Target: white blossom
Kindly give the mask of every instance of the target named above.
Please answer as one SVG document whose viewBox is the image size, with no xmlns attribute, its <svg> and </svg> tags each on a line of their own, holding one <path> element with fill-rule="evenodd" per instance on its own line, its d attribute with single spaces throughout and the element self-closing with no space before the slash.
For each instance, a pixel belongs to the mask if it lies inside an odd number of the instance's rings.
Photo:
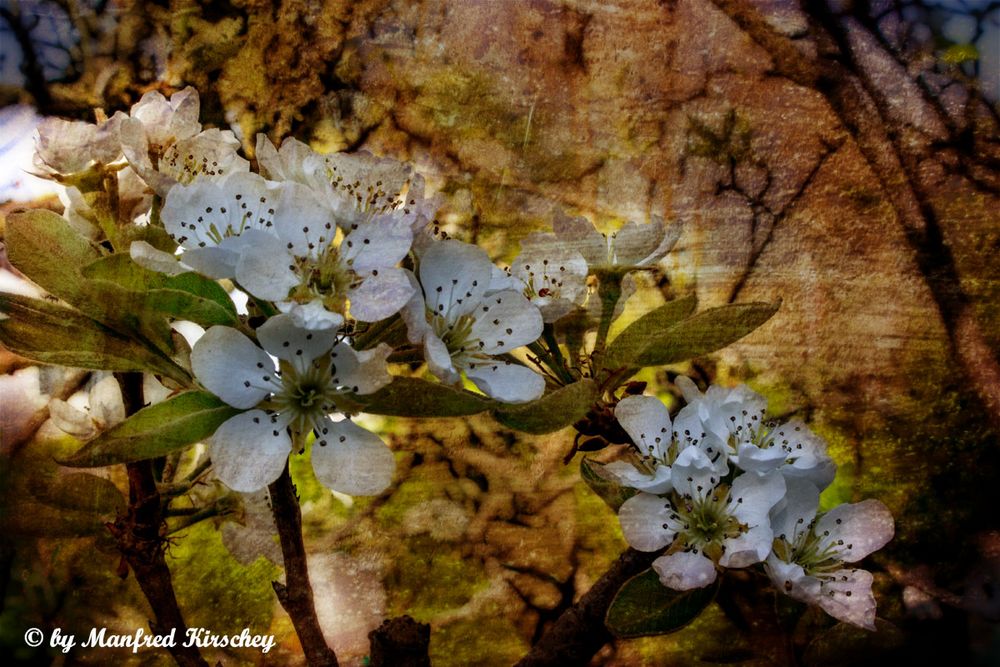
<svg viewBox="0 0 1000 667">
<path fill-rule="evenodd" d="M 231 130 L 210 129 L 202 131 L 198 118 L 200 106 L 197 92 L 189 87 L 172 95 L 169 101 L 156 91 L 149 92 L 132 108 L 129 117 L 122 120 L 120 126 L 121 148 L 132 167 L 157 194 L 164 196 L 178 183 L 187 184 L 202 176 L 221 178 L 230 174 L 249 171 L 249 162 L 237 154 L 240 144 Z"/>
<path fill-rule="evenodd" d="M 389 346 L 359 352 L 337 339 L 335 331 L 310 331 L 296 327 L 289 315 L 271 317 L 256 332 L 262 348 L 234 328 L 212 326 L 196 344 L 191 355 L 192 368 L 200 384 L 230 405 L 245 411 L 222 423 L 210 440 L 210 453 L 216 475 L 230 488 L 243 492 L 258 491 L 279 477 L 294 444 L 301 447 L 310 432 L 316 435 L 312 450 L 312 465 L 318 479 L 331 489 L 353 495 L 374 495 L 384 490 L 391 481 L 395 465 L 393 455 L 380 438 L 347 419 L 333 420 L 330 415 L 339 411 L 344 394 L 369 394 L 386 385 L 391 379 L 386 369 Z M 277 369 L 271 355 L 280 361 Z"/>
<path fill-rule="evenodd" d="M 553 221 L 554 232 L 565 248 L 578 252 L 586 261 L 591 273 L 612 270 L 626 270 L 651 266 L 660 260 L 671 250 L 679 235 L 681 228 L 677 225 L 667 226 L 662 218 L 654 216 L 648 225 L 629 222 L 611 235 L 606 235 L 598 231 L 589 220 L 582 217 L 571 217 L 558 210 Z"/>
<path fill-rule="evenodd" d="M 730 461 L 743 470 L 761 473 L 778 470 L 787 478 L 806 478 L 822 490 L 832 482 L 836 468 L 826 451 L 826 444 L 798 419 L 781 424 L 765 421 L 767 403 L 765 398 L 743 385 L 730 389 L 713 384 L 703 395 L 689 378 L 682 376 L 675 381 L 689 402 L 674 419 L 675 435 L 680 442 L 700 446 L 719 467 Z"/>
<path fill-rule="evenodd" d="M 671 464 L 677 454 L 677 444 L 674 439 L 670 416 L 665 405 L 658 398 L 645 396 L 628 396 L 619 401 L 614 410 L 615 417 L 634 443 L 638 460 L 633 463 L 618 460 L 605 465 L 604 470 L 611 474 L 620 484 L 653 494 L 662 494 L 671 491 Z"/>
<path fill-rule="evenodd" d="M 180 260 L 184 266 L 213 278 L 240 278 L 239 263 L 242 247 L 254 244 L 265 244 L 275 238 L 272 232 L 278 185 L 252 173 L 236 173 L 217 182 L 204 180 L 173 188 L 167 195 L 160 216 L 166 231 L 183 250 Z M 169 267 L 178 260 L 174 256 L 140 242 L 132 245 L 129 251 L 136 262 L 152 270 L 171 272 Z"/>
<path fill-rule="evenodd" d="M 38 125 L 33 162 L 41 175 L 49 177 L 67 176 L 85 171 L 95 164 L 109 165 L 118 161 L 122 156 L 119 132 L 121 123 L 126 117 L 124 113 L 118 112 L 109 119 L 96 124 L 82 121 L 69 121 L 57 118 L 46 118 Z"/>
<path fill-rule="evenodd" d="M 51 399 L 49 403 L 50 418 L 55 426 L 64 432 L 81 440 L 87 440 L 124 421 L 126 414 L 125 406 L 119 385 L 114 376 L 110 374 L 91 382 L 85 399 L 75 405 L 70 401 L 66 401 L 56 398 Z"/>
<path fill-rule="evenodd" d="M 858 561 L 885 545 L 894 535 L 894 523 L 889 511 L 880 501 L 872 500 L 838 506 L 818 517 L 819 490 L 807 481 L 789 485 L 787 498 L 772 518 L 775 538 L 773 551 L 767 558 L 765 569 L 777 588 L 795 599 L 818 606 L 836 619 L 870 630 L 875 630 L 876 601 L 871 591 L 872 575 L 867 571 L 844 566 Z"/>
<path fill-rule="evenodd" d="M 544 379 L 534 371 L 500 356 L 538 339 L 544 329 L 541 314 L 519 291 L 503 290 L 487 294 L 494 268 L 484 250 L 452 239 L 431 244 L 422 255 L 418 270 L 420 287 L 402 312 L 411 342 L 423 346 L 425 358 L 431 371 L 443 381 L 454 384 L 460 381 L 462 371 L 483 392 L 498 400 L 515 403 L 534 400 L 544 392 Z"/>
<path fill-rule="evenodd" d="M 310 188 L 295 182 L 280 183 L 282 193 L 274 218 L 274 236 L 255 240 L 242 246 L 236 276 L 241 286 L 255 296 L 275 302 L 282 311 L 290 314 L 299 326 L 313 329 L 332 328 L 342 324 L 347 313 L 362 322 L 374 322 L 395 315 L 415 293 L 409 272 L 396 266 L 409 252 L 413 233 L 406 223 L 390 215 L 376 215 L 346 232 L 338 232 L 331 212 Z"/>
<path fill-rule="evenodd" d="M 742 474 L 728 485 L 702 450 L 697 447 L 687 447 L 681 451 L 671 469 L 672 492 L 666 497 L 643 492 L 627 500 L 618 511 L 624 537 L 632 547 L 644 551 L 657 551 L 669 546 L 667 553 L 654 561 L 653 567 L 665 586 L 679 591 L 707 586 L 716 579 L 716 567 L 742 568 L 765 560 L 771 548 L 772 536 L 768 513 L 784 496 L 785 484 L 781 475 L 775 472 L 764 475 Z"/>
<path fill-rule="evenodd" d="M 262 174 L 273 180 L 296 182 L 311 189 L 317 201 L 328 209 L 335 224 L 348 233 L 377 218 L 393 217 L 414 231 L 424 227 L 433 217 L 439 203 L 436 198 L 424 198 L 424 179 L 418 174 L 412 174 L 409 166 L 390 158 L 377 157 L 367 152 L 320 154 L 314 151 L 307 145 L 293 138 L 287 138 L 277 150 L 264 134 L 258 134 L 256 146 L 256 155 Z"/>
<path fill-rule="evenodd" d="M 545 322 L 555 322 L 582 304 L 587 294 L 586 278 L 588 271 L 587 263 L 580 253 L 565 246 L 564 242 L 551 233 L 531 233 L 521 243 L 521 252 L 511 265 L 511 276 L 519 281 L 525 294 L 539 309 Z"/>
</svg>

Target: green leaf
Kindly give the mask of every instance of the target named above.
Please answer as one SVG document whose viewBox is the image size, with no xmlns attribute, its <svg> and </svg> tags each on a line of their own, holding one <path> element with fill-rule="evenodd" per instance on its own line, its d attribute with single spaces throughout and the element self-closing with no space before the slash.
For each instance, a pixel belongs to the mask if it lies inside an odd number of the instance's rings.
<svg viewBox="0 0 1000 667">
<path fill-rule="evenodd" d="M 467 391 L 441 384 L 410 377 L 396 377 L 390 384 L 372 394 L 355 396 L 361 411 L 373 414 L 408 417 L 449 417 L 473 415 L 486 411 L 494 405 L 493 401 Z"/>
<path fill-rule="evenodd" d="M 7 219 L 5 234 L 8 257 L 11 263 L 29 278 L 52 294 L 72 303 L 78 301 L 85 289 L 78 270 L 102 256 L 99 250 L 83 237 L 60 215 L 42 208 L 11 214 Z"/>
<path fill-rule="evenodd" d="M 93 512 L 103 515 L 114 515 L 125 510 L 126 504 L 125 497 L 114 483 L 105 478 L 87 473 L 74 473 L 57 477 L 35 494 L 46 505 L 71 510 Z"/>
<path fill-rule="evenodd" d="M 696 306 L 696 297 L 692 295 L 667 303 L 645 314 L 623 330 L 609 345 L 604 356 L 604 368 L 615 369 L 629 366 L 647 347 L 651 338 L 665 331 L 690 315 Z"/>
<path fill-rule="evenodd" d="M 13 352 L 42 363 L 99 370 L 120 371 L 146 371 L 165 375 L 183 383 L 190 381 L 186 372 L 167 358 L 69 308 L 43 300 L 32 299 L 11 294 L 0 294 L 0 312 L 7 316 L 0 320 L 0 341 Z"/>
<path fill-rule="evenodd" d="M 170 276 L 145 269 L 134 262 L 127 253 L 117 253 L 97 260 L 82 268 L 82 274 L 95 283 L 113 283 L 127 291 L 129 300 L 133 302 L 137 310 L 165 315 L 175 319 L 190 320 L 206 326 L 217 325 L 235 325 L 238 320 L 235 305 L 219 282 L 191 272 Z"/>
<path fill-rule="evenodd" d="M 733 304 L 705 310 L 681 321 L 658 334 L 651 335 L 643 350 L 634 357 L 633 365 L 643 367 L 675 363 L 718 350 L 738 340 L 758 328 L 780 308 L 780 300 L 773 304 L 759 303 Z"/>
<path fill-rule="evenodd" d="M 543 434 L 556 431 L 570 425 L 584 417 L 587 411 L 597 398 L 597 385 L 590 379 L 583 379 L 549 393 L 537 400 L 526 404 L 505 406 L 494 411 L 495 418 L 502 424 L 512 429 L 532 434 Z"/>
<path fill-rule="evenodd" d="M 89 442 L 80 450 L 62 464 L 75 467 L 94 467 L 142 460 L 164 455 L 202 441 L 211 436 L 221 424 L 242 411 L 226 404 L 210 393 L 199 391 L 188 391 L 165 401 L 142 409 L 118 425 Z"/>
<path fill-rule="evenodd" d="M 615 481 L 603 470 L 604 465 L 590 458 L 584 458 L 581 463 L 581 476 L 583 480 L 612 510 L 617 511 L 624 502 L 638 493 L 637 489 L 624 486 Z"/>
<path fill-rule="evenodd" d="M 607 627 L 617 638 L 630 638 L 670 633 L 680 629 L 695 619 L 713 600 L 718 589 L 719 580 L 704 588 L 687 591 L 675 591 L 664 586 L 654 570 L 649 569 L 628 580 L 617 593 L 608 610 L 605 621 Z"/>
</svg>

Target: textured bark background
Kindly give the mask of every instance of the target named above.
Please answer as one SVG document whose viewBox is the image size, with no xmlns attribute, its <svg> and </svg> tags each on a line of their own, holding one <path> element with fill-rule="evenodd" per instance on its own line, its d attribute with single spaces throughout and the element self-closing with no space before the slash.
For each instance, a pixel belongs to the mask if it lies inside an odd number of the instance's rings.
<svg viewBox="0 0 1000 667">
<path fill-rule="evenodd" d="M 545 225 L 557 205 L 579 211 L 608 227 L 657 214 L 683 222 L 681 242 L 629 307 L 633 314 L 676 294 L 697 293 L 700 309 L 733 301 L 783 301 L 779 313 L 760 330 L 713 358 L 670 370 L 720 380 L 746 380 L 769 397 L 776 413 L 807 417 L 828 440 L 841 470 L 829 499 L 881 498 L 897 517 L 897 538 L 874 562 L 880 614 L 891 624 L 865 641 L 807 616 L 791 636 L 805 664 L 854 664 L 891 659 L 987 663 L 999 640 L 1000 533 L 997 525 L 1000 311 L 1000 137 L 996 104 L 980 96 L 968 69 L 928 33 L 934 22 L 911 27 L 899 17 L 934 18 L 926 3 L 817 3 L 686 0 L 377 0 L 178 2 L 64 4 L 82 36 L 79 68 L 52 84 L 24 58 L 27 83 L 2 92 L 49 112 L 86 118 L 91 107 L 126 108 L 147 88 L 198 87 L 206 123 L 233 123 L 249 140 L 256 132 L 311 141 L 320 150 L 367 150 L 412 161 L 446 197 L 440 220 L 454 237 L 486 244 L 495 258 L 510 261 L 522 236 Z M 434 665 L 514 663 L 566 607 L 584 593 L 625 547 L 611 514 L 562 462 L 572 435 L 519 439 L 484 419 L 460 423 L 387 423 L 405 472 L 387 495 L 346 508 L 316 488 L 303 490 L 306 545 L 315 558 L 317 598 L 329 638 L 348 665 L 367 652 L 367 634 L 385 617 L 406 614 L 431 625 L 431 655 Z M 28 620 L 67 626 L 144 617 L 135 589 L 109 578 L 107 563 L 78 562 L 90 547 L 43 529 L 7 536 L 3 645 L 14 653 Z M 211 530 L 190 529 L 168 552 L 179 597 L 195 626 L 206 600 L 221 595 L 215 614 L 233 628 L 269 626 L 284 638 L 277 661 L 294 661 L 296 642 L 268 594 L 274 569 L 262 560 L 237 570 Z M 599 664 L 699 664 L 704 661 L 770 664 L 778 655 L 715 606 L 697 623 L 674 636 L 609 644 L 595 659 Z M 53 467 L 39 434 L 29 447 L 4 446 L 13 471 Z M 4 5 L 8 27 L 31 36 L 28 3 Z M 670 374 L 662 370 L 645 379 L 663 384 Z M 228 665 L 253 656 L 221 656 Z"/>
</svg>

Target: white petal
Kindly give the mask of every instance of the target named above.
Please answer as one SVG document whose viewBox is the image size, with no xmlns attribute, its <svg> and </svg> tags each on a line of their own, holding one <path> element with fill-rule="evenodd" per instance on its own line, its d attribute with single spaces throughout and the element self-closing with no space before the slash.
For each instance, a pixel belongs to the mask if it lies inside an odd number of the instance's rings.
<svg viewBox="0 0 1000 667">
<path fill-rule="evenodd" d="M 719 561 L 722 566 L 730 568 L 742 568 L 763 561 L 771 551 L 773 539 L 773 532 L 766 518 L 761 523 L 750 526 L 748 530 L 738 537 L 722 540 L 725 551 Z"/>
<path fill-rule="evenodd" d="M 214 326 L 208 330 L 193 348 L 191 356 L 191 364 L 196 377 L 206 388 L 231 406 L 242 409 L 252 408 L 271 393 L 264 378 L 273 376 L 274 365 L 269 356 L 249 339 L 237 330 L 222 326 Z"/>
<path fill-rule="evenodd" d="M 280 314 L 270 318 L 256 330 L 258 339 L 264 350 L 280 359 L 291 362 L 300 361 L 312 361 L 330 350 L 336 341 L 338 333 L 334 330 L 321 331 L 305 329 L 298 326 L 289 314 Z"/>
<path fill-rule="evenodd" d="M 376 495 L 385 490 L 391 484 L 396 462 L 391 451 L 379 437 L 360 427 L 349 420 L 334 422 L 327 420 L 324 424 L 324 432 L 319 433 L 312 449 L 312 463 L 317 479 L 328 488 L 351 495 Z"/>
<path fill-rule="evenodd" d="M 400 311 L 410 300 L 416 291 L 410 280 L 409 272 L 403 269 L 390 267 L 373 271 L 366 276 L 360 286 L 347 292 L 351 315 L 356 319 L 363 322 L 375 322 L 390 317 Z"/>
<path fill-rule="evenodd" d="M 432 332 L 427 331 L 423 341 L 425 361 L 433 374 L 444 382 L 450 384 L 454 384 L 460 380 L 460 376 L 453 363 L 452 358 L 443 341 Z"/>
<path fill-rule="evenodd" d="M 801 534 L 808 532 L 816 515 L 819 504 L 819 489 L 809 481 L 786 478 L 786 491 L 782 501 L 771 510 L 771 523 L 775 536 L 784 538 L 789 544 L 795 544 Z"/>
<path fill-rule="evenodd" d="M 777 469 L 786 462 L 786 452 L 776 445 L 762 449 L 754 444 L 743 443 L 738 446 L 737 456 L 732 459 L 736 465 L 743 470 L 759 474 L 763 474 Z"/>
<path fill-rule="evenodd" d="M 281 195 L 277 205 L 274 220 L 276 232 L 283 242 L 290 245 L 289 251 L 300 257 L 315 257 L 334 240 L 335 235 L 333 211 L 318 196 L 312 189 L 299 183 L 288 181 L 282 183 Z"/>
<path fill-rule="evenodd" d="M 422 291 L 415 277 L 411 272 L 407 271 L 407 276 L 415 293 L 400 311 L 400 315 L 407 328 L 407 337 L 410 343 L 419 344 L 423 342 L 426 335 L 432 332 L 427 316 L 426 305 Z"/>
<path fill-rule="evenodd" d="M 257 133 L 254 156 L 258 164 L 259 172 L 266 178 L 273 180 L 285 180 L 286 176 L 283 167 L 278 151 L 266 135 L 262 133 Z"/>
<path fill-rule="evenodd" d="M 119 383 L 113 376 L 108 376 L 96 383 L 90 390 L 90 411 L 91 417 L 99 427 L 106 429 L 123 422 L 126 416 L 126 411 Z"/>
<path fill-rule="evenodd" d="M 658 496 L 645 493 L 640 493 L 624 502 L 619 509 L 618 515 L 624 537 L 630 546 L 638 550 L 648 552 L 657 551 L 672 543 L 677 532 L 671 527 L 673 523 L 669 516 L 673 513 L 670 502 Z"/>
<path fill-rule="evenodd" d="M 894 523 L 892 515 L 886 506 L 878 500 L 870 499 L 859 503 L 839 505 L 823 515 L 816 524 L 815 531 L 817 535 L 821 536 L 828 532 L 830 540 L 836 543 L 843 541 L 838 550 L 838 557 L 845 562 L 855 562 L 880 549 L 892 539 L 894 532 Z"/>
<path fill-rule="evenodd" d="M 645 396 L 628 396 L 621 400 L 614 409 L 615 417 L 643 455 L 649 454 L 661 460 L 672 439 L 672 429 L 669 413 L 665 405 L 658 398 Z"/>
<path fill-rule="evenodd" d="M 241 287 L 258 298 L 273 301 L 287 299 L 290 290 L 300 284 L 300 279 L 294 268 L 294 258 L 287 250 L 283 242 L 276 237 L 266 232 L 251 230 L 244 233 L 246 240 L 236 264 L 235 277 Z"/>
<path fill-rule="evenodd" d="M 193 271 L 212 278 L 219 279 L 233 278 L 236 273 L 236 266 L 240 255 L 224 247 L 210 246 L 203 248 L 186 249 L 182 256 L 183 264 L 189 266 Z"/>
<path fill-rule="evenodd" d="M 490 363 L 477 364 L 466 369 L 466 375 L 480 390 L 496 400 L 509 403 L 522 403 L 537 399 L 544 393 L 545 381 L 543 377 L 526 367 L 504 360 L 497 359 Z"/>
<path fill-rule="evenodd" d="M 291 440 L 284 427 L 279 423 L 273 423 L 266 412 L 259 410 L 252 410 L 233 417 L 220 426 L 210 440 L 210 455 L 216 476 L 231 489 L 242 492 L 253 492 L 263 488 L 278 478 L 282 472 L 291 449 Z"/>
<path fill-rule="evenodd" d="M 460 316 L 468 313 L 478 306 L 490 282 L 492 265 L 485 251 L 475 246 L 452 240 L 447 240 L 430 245 L 421 259 L 418 271 L 427 306 L 432 312 L 442 315 L 451 323 Z"/>
<path fill-rule="evenodd" d="M 721 475 L 706 454 L 696 447 L 688 447 L 680 452 L 673 465 L 672 479 L 675 490 L 683 496 L 690 496 L 694 498 L 704 498 L 710 495 L 715 488 L 721 481 Z"/>
<path fill-rule="evenodd" d="M 513 291 L 502 291 L 485 297 L 476 311 L 476 319 L 471 330 L 471 337 L 485 343 L 480 352 L 489 355 L 503 354 L 523 345 L 533 342 L 541 336 L 544 326 L 540 312 L 523 294 Z"/>
<path fill-rule="evenodd" d="M 409 252 L 413 237 L 411 229 L 403 222 L 391 216 L 378 216 L 347 234 L 340 249 L 346 265 L 359 273 L 393 266 L 403 259 Z"/>
<path fill-rule="evenodd" d="M 144 268 L 171 276 L 178 275 L 188 271 L 180 262 L 176 255 L 157 249 L 145 241 L 133 241 L 129 247 L 130 256 L 135 263 Z"/>
<path fill-rule="evenodd" d="M 770 510 L 784 498 L 786 490 L 784 478 L 777 472 L 772 472 L 765 475 L 758 475 L 754 473 L 746 473 L 737 477 L 731 488 L 729 505 L 732 515 L 736 517 L 742 522 L 751 526 L 767 522 Z"/>
<path fill-rule="evenodd" d="M 216 245 L 217 241 L 210 236 L 212 225 L 221 233 L 229 222 L 229 209 L 231 205 L 227 195 L 217 183 L 209 181 L 200 181 L 187 185 L 172 188 L 165 198 L 160 216 L 167 232 L 185 248 L 205 247 L 198 244 Z M 222 209 L 226 209 L 226 213 L 222 213 Z"/>
<path fill-rule="evenodd" d="M 691 590 L 705 587 L 715 581 L 717 575 L 713 562 L 703 554 L 683 551 L 657 558 L 653 563 L 652 567 L 657 573 L 663 585 L 674 590 Z"/>
<path fill-rule="evenodd" d="M 662 226 L 654 223 L 640 224 L 633 222 L 628 222 L 612 236 L 612 246 L 614 254 L 615 264 L 622 266 L 636 266 L 651 263 L 653 254 L 659 246 L 665 231 Z"/>
<path fill-rule="evenodd" d="M 680 375 L 675 379 L 674 383 L 681 391 L 685 400 L 689 403 L 693 402 L 702 398 L 703 395 L 694 382 L 687 376 Z"/>
<path fill-rule="evenodd" d="M 776 589 L 802 602 L 815 605 L 819 603 L 821 584 L 817 578 L 806 575 L 802 567 L 795 563 L 788 563 L 780 559 L 772 553 L 765 562 L 765 569 Z"/>
<path fill-rule="evenodd" d="M 593 225 L 586 218 L 580 217 L 573 218 L 568 216 L 562 211 L 558 210 L 555 215 L 553 222 L 553 229 L 555 233 L 564 244 L 565 249 L 577 252 L 584 258 L 591 269 L 608 264 L 608 246 L 606 237 L 595 229 Z"/>
<path fill-rule="evenodd" d="M 622 461 L 616 461 L 605 465 L 604 470 L 616 480 L 619 484 L 652 494 L 664 494 L 672 490 L 671 479 L 671 467 L 666 465 L 657 465 L 652 474 L 641 471 L 629 463 Z"/>
<path fill-rule="evenodd" d="M 486 293 L 489 294 L 506 290 L 511 290 L 523 293 L 528 286 L 521 279 L 494 265 L 491 270 L 490 284 Z"/>
<path fill-rule="evenodd" d="M 344 322 L 343 315 L 327 310 L 320 299 L 315 299 L 303 304 L 287 301 L 281 301 L 276 303 L 279 310 L 290 315 L 296 325 L 304 329 L 319 330 L 338 329 Z"/>
<path fill-rule="evenodd" d="M 364 395 L 372 393 L 389 384 L 393 377 L 388 373 L 387 360 L 392 351 L 391 346 L 383 343 L 372 349 L 360 351 L 355 350 L 345 343 L 340 343 L 333 347 L 331 354 L 334 370 L 333 380 L 338 386 L 342 386 L 357 394 Z"/>
<path fill-rule="evenodd" d="M 97 432 L 94 423 L 89 414 L 72 406 L 64 400 L 54 398 L 49 401 L 49 417 L 55 426 L 67 434 L 82 440 L 92 438 Z"/>
<path fill-rule="evenodd" d="M 164 401 L 172 395 L 172 391 L 159 382 L 153 374 L 145 373 L 143 376 L 143 383 L 142 387 L 144 402 L 148 405 L 156 404 Z M 198 327 L 187 321 L 186 323 Z M 174 325 L 179 324 L 176 321 Z M 178 321 L 184 323 L 184 321 Z"/>
<path fill-rule="evenodd" d="M 830 575 L 832 579 L 823 581 L 818 601 L 821 608 L 835 618 L 868 630 L 875 631 L 876 602 L 871 590 L 873 576 L 865 570 L 846 569 L 834 572 Z"/>
</svg>

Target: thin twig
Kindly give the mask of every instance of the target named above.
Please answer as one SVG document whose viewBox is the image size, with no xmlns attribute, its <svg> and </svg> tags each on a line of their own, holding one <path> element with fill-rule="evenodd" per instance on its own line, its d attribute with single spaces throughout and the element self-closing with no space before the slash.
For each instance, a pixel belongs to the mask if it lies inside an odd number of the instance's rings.
<svg viewBox="0 0 1000 667">
<path fill-rule="evenodd" d="M 106 526 L 115 538 L 119 549 L 152 609 L 156 620 L 150 620 L 150 629 L 157 634 L 166 634 L 173 630 L 176 636 L 185 637 L 187 628 L 178 604 L 165 558 L 165 541 L 162 536 L 163 520 L 161 498 L 157 488 L 151 459 L 126 464 L 129 484 L 129 501 L 127 513 Z M 127 414 L 133 414 L 142 408 L 142 375 L 138 373 L 117 374 L 121 386 Z M 196 646 L 185 646 L 185 641 L 177 641 L 167 649 L 181 667 L 208 667 Z"/>
<path fill-rule="evenodd" d="M 302 520 L 298 497 L 286 463 L 285 469 L 277 480 L 268 486 L 272 512 L 278 532 L 284 564 L 286 583 L 272 582 L 279 601 L 291 619 L 304 651 L 307 663 L 312 667 L 336 667 L 338 663 L 335 653 L 325 641 L 316 612 L 313 591 L 309 580 L 306 556 L 302 532 Z"/>
</svg>

